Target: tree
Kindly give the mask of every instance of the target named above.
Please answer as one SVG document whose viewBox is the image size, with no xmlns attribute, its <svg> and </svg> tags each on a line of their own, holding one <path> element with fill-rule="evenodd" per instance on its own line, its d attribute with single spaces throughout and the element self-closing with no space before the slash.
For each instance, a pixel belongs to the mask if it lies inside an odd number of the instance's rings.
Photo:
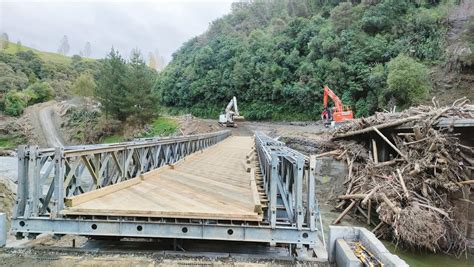
<svg viewBox="0 0 474 267">
<path fill-rule="evenodd" d="M 403 108 L 405 108 L 411 105 L 420 103 L 429 91 L 431 86 L 429 78 L 428 68 L 424 65 L 407 56 L 400 54 L 388 63 L 388 67 L 387 88 L 382 96 L 384 97 L 382 103 L 387 103 L 391 98 L 395 99 L 397 105 Z"/>
<path fill-rule="evenodd" d="M 105 58 L 99 71 L 97 85 L 95 92 L 96 97 L 101 103 L 101 108 L 105 113 L 107 119 L 109 115 L 111 115 L 121 121 L 125 121 L 129 114 L 128 111 L 131 104 L 128 99 L 127 88 L 125 85 L 125 80 L 127 69 L 125 61 L 121 56 L 118 51 L 112 48 L 111 51 L 106 58 Z"/>
<path fill-rule="evenodd" d="M 89 74 L 87 73 L 83 73 L 76 79 L 72 86 L 72 92 L 76 95 L 86 97 L 92 97 L 94 94 L 95 89 L 96 91 L 96 84 L 93 77 Z"/>
<path fill-rule="evenodd" d="M 164 69 L 165 65 L 165 61 L 163 56 L 161 56 L 158 49 L 155 49 L 156 67 L 157 65 L 156 69 L 159 71 L 162 71 Z"/>
<path fill-rule="evenodd" d="M 68 44 L 68 39 L 67 35 L 64 35 L 61 40 L 60 43 L 60 45 L 58 49 L 58 53 L 63 55 L 67 55 L 70 49 L 69 42 Z"/>
<path fill-rule="evenodd" d="M 27 87 L 28 83 L 28 77 L 21 70 L 17 70 L 16 73 L 8 64 L 1 62 L 0 63 L 0 94 L 4 94 L 11 90 L 18 89 L 16 90 L 21 90 Z"/>
<path fill-rule="evenodd" d="M 4 32 L 1 37 L 0 42 L 1 42 L 0 45 L 2 49 L 7 49 L 9 45 L 9 38 L 8 34 Z"/>
<path fill-rule="evenodd" d="M 20 116 L 23 112 L 24 109 L 27 105 L 28 100 L 27 99 L 26 95 L 21 92 L 15 91 L 17 90 L 12 90 L 6 94 L 5 101 L 5 113 L 12 116 Z"/>
<path fill-rule="evenodd" d="M 153 69 L 157 69 L 157 64 L 156 59 L 153 53 L 151 52 L 149 52 L 148 57 L 148 66 Z M 132 57 L 134 52 L 132 50 Z"/>
<path fill-rule="evenodd" d="M 128 72 L 126 84 L 127 87 L 128 97 L 132 103 L 130 113 L 140 124 L 144 124 L 156 116 L 157 112 L 157 104 L 158 100 L 156 94 L 153 90 L 155 80 L 156 72 L 148 67 L 147 66 L 139 50 L 135 49 L 132 53 L 130 61 L 128 65 Z"/>
<path fill-rule="evenodd" d="M 90 42 L 86 42 L 83 52 L 83 57 L 90 57 L 92 52 L 91 51 L 91 46 Z"/>
</svg>

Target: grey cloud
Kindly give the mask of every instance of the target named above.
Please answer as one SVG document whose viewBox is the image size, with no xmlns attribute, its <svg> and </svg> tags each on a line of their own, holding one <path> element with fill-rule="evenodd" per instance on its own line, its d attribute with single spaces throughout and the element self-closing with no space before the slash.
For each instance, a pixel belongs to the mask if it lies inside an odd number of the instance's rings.
<svg viewBox="0 0 474 267">
<path fill-rule="evenodd" d="M 105 56 L 113 45 L 127 58 L 132 49 L 138 47 L 146 56 L 149 51 L 159 50 L 168 62 L 172 53 L 180 47 L 182 43 L 206 30 L 210 22 L 222 16 L 230 11 L 231 0 L 221 1 L 180 1 L 176 2 L 164 1 L 126 2 L 96 1 L 71 2 L 57 1 L 38 1 L 32 2 L 3 0 L 0 4 L 0 32 L 7 32 L 13 42 L 20 40 L 23 44 L 42 50 L 55 52 L 63 35 L 67 35 L 71 49 L 70 54 L 78 54 L 88 40 L 92 46 L 92 57 L 101 58 Z"/>
</svg>

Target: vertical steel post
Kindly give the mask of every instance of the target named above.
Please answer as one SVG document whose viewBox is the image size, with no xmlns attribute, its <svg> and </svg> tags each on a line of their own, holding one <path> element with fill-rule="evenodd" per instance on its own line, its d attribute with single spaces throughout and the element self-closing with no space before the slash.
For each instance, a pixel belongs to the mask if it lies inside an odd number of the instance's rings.
<svg viewBox="0 0 474 267">
<path fill-rule="evenodd" d="M 54 185 L 55 183 L 54 196 L 53 195 L 55 207 L 52 210 L 52 217 L 56 218 L 57 217 L 61 217 L 60 211 L 64 208 L 64 195 L 65 191 L 64 184 L 64 168 L 65 164 L 64 153 L 64 149 L 61 147 L 57 147 L 55 150 L 54 162 L 55 166 Z"/>
<path fill-rule="evenodd" d="M 275 229 L 276 225 L 277 213 L 277 189 L 278 169 L 278 165 L 279 159 L 277 154 L 273 153 L 272 152 L 271 159 L 271 165 L 270 186 L 270 221 L 272 229 Z"/>
<path fill-rule="evenodd" d="M 316 223 L 315 204 L 315 175 L 316 159 L 315 155 L 311 155 L 310 158 L 309 174 L 308 185 L 308 216 L 309 226 L 311 231 L 315 231 L 316 227 Z"/>
<path fill-rule="evenodd" d="M 296 174 L 295 181 L 295 196 L 296 204 L 295 202 L 296 212 L 296 221 L 297 229 L 300 230 L 302 229 L 304 216 L 303 211 L 303 181 L 304 167 L 305 161 L 304 157 L 298 157 L 296 163 L 296 172 L 293 173 Z"/>
<path fill-rule="evenodd" d="M 17 152 L 18 162 L 17 195 L 16 205 L 15 206 L 12 217 L 15 219 L 16 218 L 24 215 L 25 211 L 25 207 L 28 196 L 28 185 L 27 187 L 28 180 L 28 164 L 29 162 L 26 153 L 27 148 L 24 144 L 18 147 L 18 154 Z"/>
<path fill-rule="evenodd" d="M 37 152 L 38 148 L 37 146 L 32 146 L 34 147 L 30 147 L 29 153 L 28 176 L 28 199 L 26 204 L 25 213 L 25 217 L 27 218 L 35 214 L 38 208 L 38 190 L 37 183 L 39 183 L 39 176 L 38 165 L 39 165 Z"/>
</svg>

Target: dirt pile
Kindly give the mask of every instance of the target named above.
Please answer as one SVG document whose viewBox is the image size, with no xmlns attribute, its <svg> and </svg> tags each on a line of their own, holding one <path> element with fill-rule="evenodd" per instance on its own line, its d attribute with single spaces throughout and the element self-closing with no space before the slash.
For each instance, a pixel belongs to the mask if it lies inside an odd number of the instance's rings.
<svg viewBox="0 0 474 267">
<path fill-rule="evenodd" d="M 338 146 L 338 157 L 347 160 L 349 171 L 345 182 L 346 188 L 345 194 L 338 197 L 341 201 L 337 207 L 344 211 L 333 223 L 338 223 L 348 212 L 360 212 L 369 222 L 374 219 L 379 222 L 373 231 L 380 236 L 394 237 L 396 242 L 409 247 L 426 249 L 459 255 L 466 250 L 466 243 L 464 229 L 454 217 L 456 208 L 451 197 L 464 187 L 469 187 L 473 184 L 470 177 L 473 164 L 474 148 L 461 144 L 459 137 L 450 126 L 446 127 L 435 126 L 440 119 L 469 118 L 474 119 L 474 105 L 468 105 L 468 100 L 460 99 L 450 106 L 441 107 L 433 100 L 434 105 L 414 107 L 400 113 L 379 113 L 367 118 L 358 119 L 334 131 L 332 140 Z M 379 161 L 382 145 L 390 155 Z M 377 213 L 378 218 L 370 218 Z M 401 126 L 406 131 L 399 131 Z"/>
<path fill-rule="evenodd" d="M 190 114 L 187 114 L 176 118 L 179 124 L 179 132 L 183 135 L 189 135 L 205 133 L 213 132 L 227 129 L 226 128 L 220 127 L 217 122 L 217 120 L 205 120 L 197 118 Z"/>
<path fill-rule="evenodd" d="M 10 223 L 10 219 L 12 215 L 14 200 L 15 202 L 15 195 L 16 189 L 14 184 L 10 181 L 5 179 L 5 180 L 0 177 L 0 212 L 4 212 L 7 214 L 8 226 L 9 228 Z"/>
</svg>

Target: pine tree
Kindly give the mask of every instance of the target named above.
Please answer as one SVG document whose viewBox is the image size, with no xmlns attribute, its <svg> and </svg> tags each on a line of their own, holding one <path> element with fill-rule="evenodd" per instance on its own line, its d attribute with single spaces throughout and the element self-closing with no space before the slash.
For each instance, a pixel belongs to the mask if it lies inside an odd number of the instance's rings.
<svg viewBox="0 0 474 267">
<path fill-rule="evenodd" d="M 68 42 L 68 38 L 65 34 L 61 40 L 60 45 L 58 49 L 58 53 L 62 54 L 63 55 L 67 55 L 70 49 L 69 43 Z"/>
<path fill-rule="evenodd" d="M 130 112 L 133 116 L 140 124 L 144 124 L 157 115 L 157 97 L 153 90 L 155 78 L 155 72 L 147 66 L 139 50 L 135 49 L 133 51 L 130 59 L 126 85 L 127 85 L 127 91 L 129 94 L 129 99 L 134 103 L 129 107 L 131 108 Z"/>
<path fill-rule="evenodd" d="M 125 121 L 129 114 L 127 111 L 129 110 L 131 104 L 128 97 L 127 88 L 125 85 L 125 79 L 127 71 L 127 67 L 125 61 L 116 50 L 112 48 L 111 51 L 103 62 L 99 74 L 99 78 L 97 82 L 97 86 L 95 91 L 95 95 L 101 103 L 101 107 L 105 113 L 107 119 L 109 115 L 121 121 Z"/>
</svg>

